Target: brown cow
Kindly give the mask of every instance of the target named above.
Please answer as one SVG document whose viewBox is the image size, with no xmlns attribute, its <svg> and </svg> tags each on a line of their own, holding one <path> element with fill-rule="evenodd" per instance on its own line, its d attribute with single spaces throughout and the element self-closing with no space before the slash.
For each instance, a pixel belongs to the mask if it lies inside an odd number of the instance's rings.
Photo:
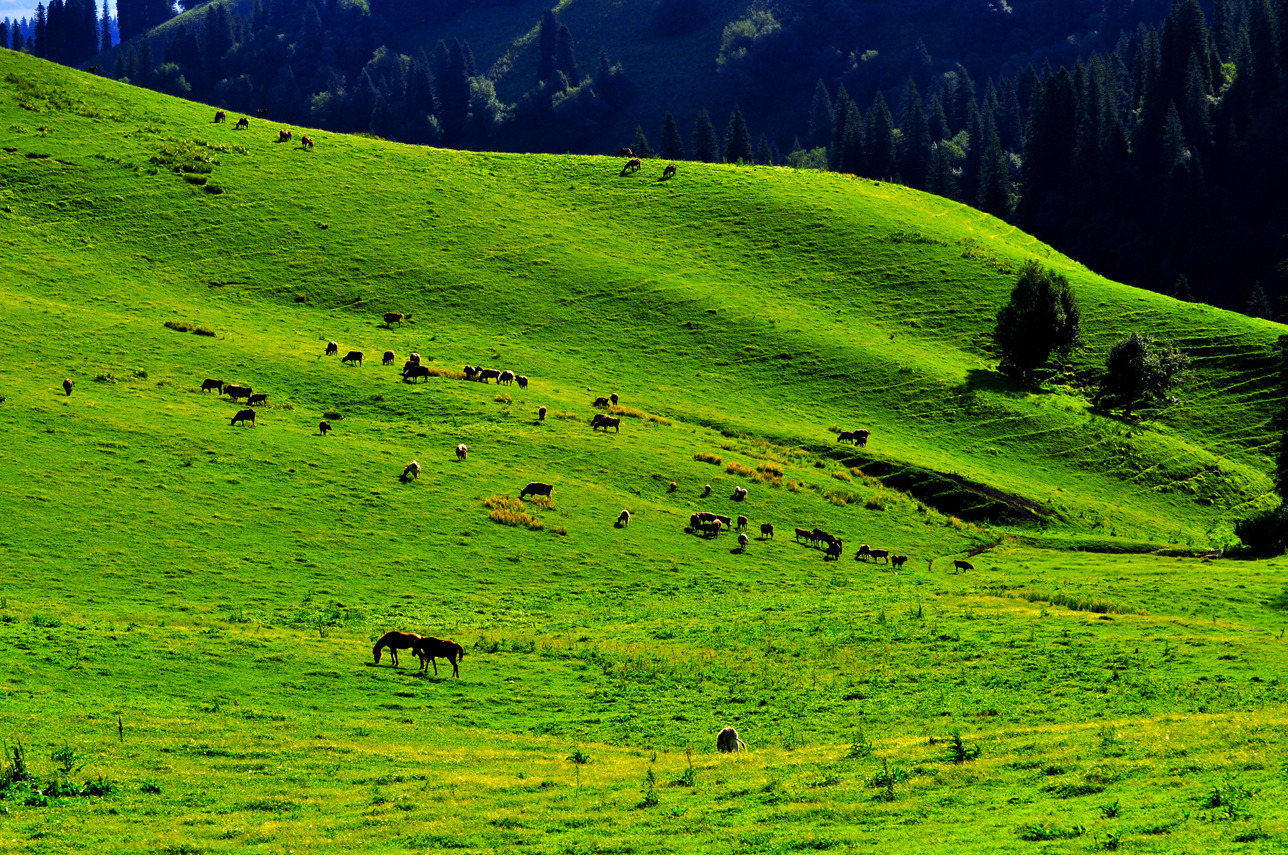
<svg viewBox="0 0 1288 855">
<path fill-rule="evenodd" d="M 222 380 L 208 378 L 202 382 L 202 389 L 203 393 L 213 389 L 222 394 L 224 384 Z"/>
<path fill-rule="evenodd" d="M 384 352 L 382 362 L 383 365 L 390 365 L 396 360 L 396 353 L 392 350 L 388 350 Z"/>
<path fill-rule="evenodd" d="M 662 177 L 664 180 L 668 179 L 676 175 L 677 169 L 676 164 L 670 164 L 663 169 Z"/>
<path fill-rule="evenodd" d="M 740 739 L 736 730 L 731 727 L 725 727 L 717 734 L 717 747 L 720 752 L 727 753 L 746 750 L 746 744 Z"/>
<path fill-rule="evenodd" d="M 621 157 L 634 158 L 635 155 L 632 149 L 628 147 L 621 147 L 614 157 Z"/>
<path fill-rule="evenodd" d="M 704 491 L 699 498 L 705 498 L 711 495 L 712 491 L 712 488 L 710 484 L 706 484 Z"/>
<path fill-rule="evenodd" d="M 266 403 L 268 397 L 266 393 L 257 393 L 249 396 L 247 403 L 251 405 L 264 404 Z"/>
<path fill-rule="evenodd" d="M 350 351 L 346 356 L 342 358 L 342 362 L 351 364 L 355 362 L 361 366 L 363 363 L 364 353 L 357 351 Z"/>
<path fill-rule="evenodd" d="M 332 428 L 330 424 L 324 420 L 319 422 L 319 429 L 320 433 L 324 438 L 327 434 Z"/>
<path fill-rule="evenodd" d="M 499 379 L 501 375 L 500 371 L 496 369 L 478 369 L 478 379 L 485 383 L 487 383 L 489 379 Z"/>
<path fill-rule="evenodd" d="M 62 388 L 64 389 L 66 396 L 71 396 L 74 386 L 74 382 L 70 378 L 66 378 L 62 383 Z"/>
<path fill-rule="evenodd" d="M 539 408 L 538 413 L 539 421 L 543 422 L 545 419 L 547 413 L 547 409 L 544 405 Z"/>
<path fill-rule="evenodd" d="M 762 539 L 766 538 L 773 539 L 774 535 L 774 526 L 770 523 L 763 523 L 760 527 L 761 535 Z"/>
<path fill-rule="evenodd" d="M 235 126 L 236 130 L 248 129 L 249 125 L 249 120 L 245 117 L 240 117 Z"/>
<path fill-rule="evenodd" d="M 501 372 L 498 376 L 498 384 L 511 385 L 516 377 L 515 373 L 508 369 Z"/>
<path fill-rule="evenodd" d="M 398 323 L 401 327 L 401 322 L 404 318 L 404 314 L 400 312 L 388 312 L 383 315 L 386 326 L 391 326 L 395 323 Z"/>
<path fill-rule="evenodd" d="M 252 388 L 250 387 L 237 384 L 225 384 L 223 393 L 229 396 L 230 400 L 235 400 L 239 398 L 249 398 L 252 393 Z"/>
<path fill-rule="evenodd" d="M 608 407 L 610 403 L 609 399 L 606 397 L 597 397 L 592 403 L 592 407 Z"/>
<path fill-rule="evenodd" d="M 530 482 L 526 487 L 521 490 L 519 497 L 520 501 L 529 495 L 535 496 L 540 495 L 548 497 L 552 497 L 553 485 L 542 482 Z"/>
<path fill-rule="evenodd" d="M 283 129 L 279 129 L 279 137 L 278 141 L 279 143 L 291 141 L 293 137 L 293 134 L 291 130 Z"/>
<path fill-rule="evenodd" d="M 235 425 L 239 422 L 245 423 L 248 419 L 253 427 L 255 422 L 256 413 L 254 409 L 245 409 L 237 412 L 235 416 L 231 419 L 230 425 Z"/>
<path fill-rule="evenodd" d="M 335 341 L 330 341 L 326 348 L 325 355 L 334 355 L 338 353 L 338 343 Z"/>
<path fill-rule="evenodd" d="M 963 560 L 954 560 L 954 566 L 956 570 L 962 571 L 973 570 L 974 568 L 970 562 Z"/>
<path fill-rule="evenodd" d="M 456 456 L 458 461 L 462 461 L 466 460 L 468 451 L 467 445 L 462 443 L 456 447 Z"/>
<path fill-rule="evenodd" d="M 306 136 L 302 136 L 301 143 L 301 147 L 311 150 L 314 148 L 314 142 L 309 136 L 305 135 Z"/>
<path fill-rule="evenodd" d="M 411 364 L 404 368 L 403 375 L 404 382 L 410 382 L 415 383 L 418 378 L 423 378 L 427 380 L 430 375 L 430 371 L 428 366 L 416 364 Z"/>
<path fill-rule="evenodd" d="M 890 563 L 893 569 L 901 569 L 907 560 L 907 556 L 901 555 L 890 555 Z"/>
<path fill-rule="evenodd" d="M 227 117 L 225 110 L 218 110 L 215 115 L 214 119 L 214 123 L 218 123 L 225 122 Z"/>
<path fill-rule="evenodd" d="M 520 389 L 526 390 L 528 385 L 529 378 L 524 375 L 517 375 L 515 380 Z"/>
<path fill-rule="evenodd" d="M 736 519 L 736 529 L 746 529 L 749 521 L 746 515 L 739 515 Z"/>
<path fill-rule="evenodd" d="M 614 427 L 615 432 L 620 432 L 620 417 L 609 416 L 605 414 L 597 414 L 592 423 L 592 430 L 602 427 L 606 431 L 608 427 Z"/>
</svg>

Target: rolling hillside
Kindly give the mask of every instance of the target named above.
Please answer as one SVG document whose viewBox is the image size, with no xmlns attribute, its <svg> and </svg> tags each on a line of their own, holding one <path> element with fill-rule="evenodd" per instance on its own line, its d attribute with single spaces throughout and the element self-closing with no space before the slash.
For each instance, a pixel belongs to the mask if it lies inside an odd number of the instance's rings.
<svg viewBox="0 0 1288 855">
<path fill-rule="evenodd" d="M 9 576 L 0 592 L 0 798 L 6 839 L 37 841 L 40 851 L 783 851 L 881 844 L 927 851 L 1033 851 L 1032 840 L 1130 841 L 1168 852 L 1230 845 L 1270 852 L 1284 842 L 1284 687 L 1282 562 L 1199 562 L 1190 555 L 1233 543 L 1232 522 L 1269 503 L 1276 325 L 1106 282 L 1002 222 L 933 196 L 840 175 L 687 163 L 667 182 L 652 165 L 627 176 L 612 158 L 471 154 L 295 129 L 296 143 L 276 143 L 278 126 L 211 124 L 214 111 L 0 50 L 0 314 L 6 322 L 0 373 L 0 555 Z M 1069 276 L 1082 304 L 1087 345 L 1061 382 L 1027 390 L 996 373 L 989 332 L 1020 264 L 1033 257 Z M 1092 414 L 1078 385 L 1133 328 L 1188 351 L 1197 376 L 1178 404 L 1131 423 Z M 457 639 L 468 649 L 459 680 L 369 664 L 370 644 L 392 627 Z M 228 424 L 240 406 L 199 388 L 206 377 L 247 384 L 269 396 L 251 428 Z M 750 544 L 685 531 L 695 510 L 750 516 Z M 511 368 L 532 379 L 526 390 L 460 380 L 464 364 Z M 554 483 L 553 502 L 526 502 L 530 525 L 501 506 L 531 480 Z M 591 431 L 592 399 L 619 392 L 621 432 Z M 791 533 L 817 525 L 845 540 L 835 564 Z M 714 731 L 734 722 L 753 750 L 727 759 L 713 754 Z M 903 571 L 853 558 L 863 542 L 910 556 Z M 400 383 L 397 368 L 412 350 L 437 371 L 423 384 Z M 360 368 L 323 355 L 328 341 L 366 353 Z M 837 430 L 871 429 L 865 449 L 837 444 Z M 425 470 L 413 481 L 397 477 L 414 458 Z"/>
</svg>

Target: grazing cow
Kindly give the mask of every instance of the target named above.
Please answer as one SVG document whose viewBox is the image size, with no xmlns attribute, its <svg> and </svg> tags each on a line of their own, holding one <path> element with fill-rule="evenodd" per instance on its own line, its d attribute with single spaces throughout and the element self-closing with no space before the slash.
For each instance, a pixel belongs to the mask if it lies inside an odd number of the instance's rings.
<svg viewBox="0 0 1288 855">
<path fill-rule="evenodd" d="M 65 378 L 61 385 L 65 392 L 66 396 L 71 396 L 74 386 L 74 382 L 69 378 Z"/>
<path fill-rule="evenodd" d="M 597 414 L 592 423 L 592 430 L 602 427 L 606 432 L 608 427 L 613 427 L 616 432 L 620 432 L 620 417 L 609 416 L 605 414 Z"/>
<path fill-rule="evenodd" d="M 338 352 L 338 343 L 335 341 L 330 341 L 326 348 L 325 355 L 336 355 Z"/>
<path fill-rule="evenodd" d="M 311 150 L 314 148 L 314 141 L 308 136 L 306 135 L 301 137 L 301 147 Z"/>
<path fill-rule="evenodd" d="M 740 533 L 738 536 L 738 540 L 739 548 L 745 551 L 746 546 L 748 545 L 749 539 L 747 533 Z"/>
<path fill-rule="evenodd" d="M 467 445 L 462 443 L 456 447 L 456 456 L 458 461 L 462 461 L 466 460 L 468 451 Z"/>
<path fill-rule="evenodd" d="M 350 351 L 346 356 L 342 358 L 342 363 L 347 363 L 351 364 L 355 362 L 361 366 L 363 363 L 364 353 L 357 351 Z"/>
<path fill-rule="evenodd" d="M 553 485 L 541 482 L 530 482 L 526 487 L 521 490 L 519 497 L 520 501 L 529 495 L 534 496 L 542 495 L 540 496 L 552 497 Z"/>
<path fill-rule="evenodd" d="M 907 560 L 907 556 L 901 555 L 890 555 L 890 563 L 893 569 L 901 569 Z"/>
<path fill-rule="evenodd" d="M 203 393 L 213 389 L 222 394 L 224 384 L 222 380 L 216 379 L 205 379 L 202 384 L 202 389 Z"/>
<path fill-rule="evenodd" d="M 955 570 L 963 571 L 972 570 L 974 569 L 973 565 L 969 562 L 964 560 L 954 560 L 954 564 Z"/>
<path fill-rule="evenodd" d="M 592 407 L 608 407 L 610 403 L 609 399 L 606 397 L 597 397 L 592 403 Z"/>
<path fill-rule="evenodd" d="M 259 108 L 257 111 L 257 118 L 266 118 L 268 115 L 268 110 L 265 108 Z"/>
<path fill-rule="evenodd" d="M 515 380 L 520 389 L 526 390 L 528 385 L 528 377 L 524 375 L 518 375 Z"/>
<path fill-rule="evenodd" d="M 852 442 L 854 439 L 854 432 L 850 431 L 841 431 L 838 435 L 837 442 Z"/>
<path fill-rule="evenodd" d="M 618 394 L 614 392 L 610 396 L 611 405 L 615 406 L 619 403 L 619 398 Z"/>
<path fill-rule="evenodd" d="M 407 481 L 409 475 L 413 478 L 418 479 L 421 469 L 421 465 L 416 461 L 414 460 L 405 467 L 400 480 Z"/>
<path fill-rule="evenodd" d="M 98 74 L 99 70 L 99 66 L 93 65 L 88 68 L 89 73 L 94 74 Z"/>
<path fill-rule="evenodd" d="M 516 376 L 514 372 L 508 369 L 501 372 L 498 376 L 498 385 L 504 384 L 505 385 L 511 385 L 513 382 Z"/>
<path fill-rule="evenodd" d="M 760 525 L 761 538 L 766 538 L 773 539 L 774 535 L 774 526 L 770 523 L 764 523 Z"/>
<path fill-rule="evenodd" d="M 673 481 L 669 483 L 668 493 L 674 493 L 677 489 L 677 483 Z"/>
<path fill-rule="evenodd" d="M 293 137 L 293 134 L 291 130 L 283 129 L 279 129 L 279 137 L 278 141 L 279 143 L 291 141 Z"/>
<path fill-rule="evenodd" d="M 393 350 L 388 350 L 383 353 L 382 364 L 385 365 L 390 365 L 395 361 L 396 355 Z"/>
<path fill-rule="evenodd" d="M 482 369 L 478 369 L 478 379 L 486 384 L 489 379 L 497 379 L 499 380 L 501 372 L 496 369 Z"/>
<path fill-rule="evenodd" d="M 538 411 L 539 421 L 544 422 L 547 413 L 547 409 L 545 406 L 541 406 Z"/>
<path fill-rule="evenodd" d="M 327 435 L 328 431 L 332 429 L 330 423 L 324 420 L 319 422 L 319 427 L 320 435 L 324 437 Z"/>
<path fill-rule="evenodd" d="M 825 543 L 831 546 L 840 540 L 829 533 L 828 533 L 820 529 L 815 528 L 812 533 L 814 537 L 815 543 Z"/>
<path fill-rule="evenodd" d="M 404 367 L 403 376 L 404 382 L 410 382 L 415 383 L 418 378 L 423 378 L 427 380 L 430 375 L 430 371 L 428 366 L 416 364 L 410 364 Z"/>
<path fill-rule="evenodd" d="M 631 515 L 628 509 L 623 509 L 618 516 L 616 523 L 617 527 L 628 527 L 631 519 Z"/>
<path fill-rule="evenodd" d="M 463 366 L 463 372 L 465 379 L 470 380 L 476 379 L 480 369 L 476 367 L 468 365 Z"/>
<path fill-rule="evenodd" d="M 249 125 L 249 121 L 247 117 L 240 117 L 235 126 L 236 130 L 248 129 Z"/>
<path fill-rule="evenodd" d="M 689 525 L 690 529 L 695 533 L 698 531 L 702 521 L 699 514 L 694 513 L 690 515 Z"/>
<path fill-rule="evenodd" d="M 218 110 L 215 115 L 214 119 L 214 123 L 218 123 L 225 122 L 227 117 L 225 110 Z"/>
<path fill-rule="evenodd" d="M 871 556 L 871 550 L 868 544 L 863 543 L 856 552 L 855 560 L 862 560 Z"/>
<path fill-rule="evenodd" d="M 814 542 L 813 531 L 800 528 L 795 528 L 795 537 L 798 543 L 803 539 Z"/>
<path fill-rule="evenodd" d="M 230 400 L 235 400 L 239 398 L 249 398 L 252 393 L 252 388 L 250 387 L 237 384 L 225 384 L 223 393 L 229 396 Z"/>
<path fill-rule="evenodd" d="M 840 558 L 843 552 L 843 547 L 842 540 L 838 538 L 832 541 L 827 548 L 825 556 L 825 560 L 836 560 Z"/>
<path fill-rule="evenodd" d="M 870 435 L 870 430 L 862 429 L 854 432 L 854 444 L 857 446 L 864 447 Z"/>
<path fill-rule="evenodd" d="M 716 743 L 718 750 L 723 753 L 738 752 L 746 749 L 745 743 L 740 739 L 737 731 L 732 727 L 725 727 L 718 733 Z"/>
<path fill-rule="evenodd" d="M 251 405 L 264 404 L 266 403 L 268 397 L 266 393 L 256 393 L 249 396 L 247 403 Z"/>
<path fill-rule="evenodd" d="M 620 174 L 624 176 L 629 173 L 633 173 L 639 170 L 642 165 L 640 158 L 634 157 L 627 161 Z"/>
<path fill-rule="evenodd" d="M 699 498 L 705 498 L 711 495 L 712 491 L 712 488 L 710 484 L 705 485 L 704 491 Z"/>
<path fill-rule="evenodd" d="M 420 364 L 421 360 L 421 355 L 417 352 L 413 352 L 409 354 L 408 361 L 413 364 Z"/>
<path fill-rule="evenodd" d="M 395 323 L 398 323 L 401 327 L 401 322 L 404 318 L 404 314 L 399 312 L 390 312 L 383 315 L 386 326 L 391 326 Z"/>
<path fill-rule="evenodd" d="M 665 180 L 675 176 L 677 172 L 677 168 L 675 164 L 670 164 L 663 169 L 662 178 Z"/>
<path fill-rule="evenodd" d="M 717 536 L 720 532 L 722 525 L 719 520 L 711 520 L 710 522 L 699 522 L 699 531 L 710 536 Z"/>
<path fill-rule="evenodd" d="M 746 529 L 748 525 L 748 518 L 744 515 L 739 515 L 736 519 L 736 527 L 739 529 Z"/>
<path fill-rule="evenodd" d="M 237 412 L 231 420 L 230 425 L 235 425 L 239 422 L 245 423 L 248 419 L 252 426 L 255 426 L 256 413 L 254 409 L 244 409 Z"/>
<path fill-rule="evenodd" d="M 889 563 L 888 559 L 891 552 L 887 549 L 870 549 L 869 553 L 874 560 L 879 559 L 884 562 Z"/>
<path fill-rule="evenodd" d="M 732 528 L 733 524 L 733 518 L 727 515 L 717 514 L 711 514 L 710 516 L 713 520 L 721 522 L 725 528 Z"/>
<path fill-rule="evenodd" d="M 731 497 L 731 500 L 741 502 L 745 500 L 749 492 L 744 487 L 737 486 L 734 493 Z"/>
<path fill-rule="evenodd" d="M 632 149 L 628 147 L 621 147 L 614 157 L 624 157 L 631 158 L 636 157 Z"/>
</svg>

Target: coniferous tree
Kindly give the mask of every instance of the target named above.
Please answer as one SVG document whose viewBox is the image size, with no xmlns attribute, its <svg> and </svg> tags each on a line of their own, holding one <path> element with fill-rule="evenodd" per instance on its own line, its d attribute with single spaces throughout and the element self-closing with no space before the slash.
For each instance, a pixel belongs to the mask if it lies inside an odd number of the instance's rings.
<svg viewBox="0 0 1288 855">
<path fill-rule="evenodd" d="M 1269 319 L 1273 318 L 1273 309 L 1267 294 L 1258 279 L 1250 291 L 1246 306 L 1245 314 L 1251 317 Z"/>
<path fill-rule="evenodd" d="M 735 104 L 731 112 L 725 136 L 723 152 L 723 160 L 728 163 L 736 163 L 741 162 L 749 164 L 754 161 L 754 153 L 750 133 L 739 107 Z"/>
<path fill-rule="evenodd" d="M 913 79 L 909 78 L 903 92 L 901 100 L 899 125 L 898 168 L 902 182 L 908 186 L 920 189 L 925 189 L 932 142 L 929 125 L 919 92 Z"/>
<path fill-rule="evenodd" d="M 809 122 L 807 134 L 807 142 L 810 147 L 822 147 L 828 145 L 831 139 L 833 124 L 833 105 L 826 86 L 820 78 L 815 88 L 809 116 Z"/>
<path fill-rule="evenodd" d="M 988 141 L 981 158 L 978 195 L 978 208 L 1001 219 L 1006 219 L 1010 213 L 1011 180 L 1006 156 L 1002 149 L 1000 137 L 995 129 L 989 129 L 988 134 Z"/>
<path fill-rule="evenodd" d="M 555 69 L 564 73 L 568 79 L 571 87 L 579 87 L 581 80 L 577 68 L 572 37 L 567 27 L 561 24 L 556 34 L 555 61 Z"/>
<path fill-rule="evenodd" d="M 543 14 L 538 33 L 538 81 L 546 81 L 551 77 L 556 67 L 556 39 L 559 27 L 554 10 L 549 8 Z"/>
<path fill-rule="evenodd" d="M 35 44 L 34 55 L 41 58 L 48 58 L 49 42 L 47 31 L 47 20 L 45 7 L 42 2 L 37 4 L 34 34 Z"/>
<path fill-rule="evenodd" d="M 109 9 L 107 0 L 103 0 L 102 13 L 99 23 L 99 44 L 100 52 L 104 52 L 109 50 L 113 47 L 112 32 L 112 24 L 108 9 Z"/>
<path fill-rule="evenodd" d="M 721 160 L 719 143 L 715 128 L 706 110 L 702 108 L 696 117 L 692 148 L 694 159 L 702 162 L 715 163 Z"/>
<path fill-rule="evenodd" d="M 1172 296 L 1179 300 L 1187 302 L 1194 302 L 1194 297 L 1187 278 L 1184 274 L 1179 274 L 1176 279 L 1173 287 Z"/>
<path fill-rule="evenodd" d="M 851 119 L 852 103 L 844 84 L 839 87 L 832 113 L 833 120 L 830 144 L 828 146 L 829 168 L 834 171 L 847 171 L 842 168 L 848 125 Z"/>
<path fill-rule="evenodd" d="M 894 121 L 882 94 L 878 91 L 865 123 L 867 166 L 867 173 L 870 177 L 882 180 L 895 181 L 898 177 L 898 171 Z"/>
<path fill-rule="evenodd" d="M 661 157 L 668 160 L 686 160 L 686 153 L 681 134 L 672 113 L 668 112 L 665 119 L 662 135 L 662 142 L 660 152 Z"/>
<path fill-rule="evenodd" d="M 654 154 L 641 125 L 637 125 L 634 141 L 631 147 L 637 156 L 643 158 L 651 158 Z"/>
<path fill-rule="evenodd" d="M 442 108 L 442 123 L 445 142 L 450 145 L 458 143 L 464 135 L 468 118 L 470 91 L 470 81 L 467 69 L 467 61 L 465 47 L 460 41 L 454 39 L 451 45 L 448 65 L 443 75 L 438 77 L 438 93 Z"/>
<path fill-rule="evenodd" d="M 0 22 L 0 48 L 8 49 L 10 42 L 8 20 L 7 18 Z"/>
</svg>

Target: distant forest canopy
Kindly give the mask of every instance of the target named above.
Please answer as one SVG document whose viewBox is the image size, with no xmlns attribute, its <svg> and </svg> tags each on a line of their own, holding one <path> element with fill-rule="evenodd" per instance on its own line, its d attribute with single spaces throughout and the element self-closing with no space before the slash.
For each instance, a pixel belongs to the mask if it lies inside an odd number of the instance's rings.
<svg viewBox="0 0 1288 855">
<path fill-rule="evenodd" d="M 127 39 L 110 62 L 114 77 L 243 112 L 267 109 L 274 120 L 455 148 L 572 152 L 614 150 L 624 127 L 635 127 L 633 147 L 669 159 L 728 160 L 823 168 L 906 184 L 966 202 L 1010 220 L 1107 277 L 1268 317 L 1284 291 L 1288 204 L 1274 188 L 1288 186 L 1288 0 L 1014 0 L 879 2 L 789 0 L 745 6 L 732 0 L 657 0 L 637 24 L 637 38 L 660 55 L 695 31 L 720 30 L 712 86 L 693 97 L 711 100 L 652 112 L 639 88 L 656 69 L 626 67 L 602 47 L 591 57 L 552 9 L 533 22 L 529 63 L 477 62 L 467 42 L 448 37 L 425 49 L 403 43 L 413 33 L 442 32 L 479 7 L 512 6 L 522 0 L 371 0 L 370 10 L 349 0 L 256 0 L 210 3 L 157 31 L 149 29 L 174 11 L 165 0 L 120 0 L 121 31 Z M 72 63 L 67 44 L 87 45 L 84 10 L 94 0 L 52 0 L 82 35 L 66 38 L 46 22 L 43 40 L 38 15 L 34 51 Z"/>
</svg>

